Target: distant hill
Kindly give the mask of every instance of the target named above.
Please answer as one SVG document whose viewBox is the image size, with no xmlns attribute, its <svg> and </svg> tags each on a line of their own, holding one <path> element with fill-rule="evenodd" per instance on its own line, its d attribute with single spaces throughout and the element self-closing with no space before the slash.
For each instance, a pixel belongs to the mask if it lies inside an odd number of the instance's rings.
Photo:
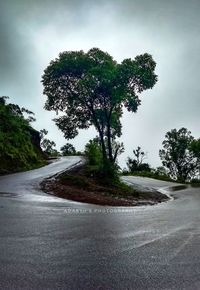
<svg viewBox="0 0 200 290">
<path fill-rule="evenodd" d="M 45 164 L 45 157 L 40 146 L 40 136 L 39 132 L 32 128 L 31 123 L 34 119 L 34 114 L 26 109 L 22 108 L 15 104 L 7 103 L 7 97 L 0 97 L 0 174 L 4 174 L 14 172 L 35 168 Z"/>
</svg>

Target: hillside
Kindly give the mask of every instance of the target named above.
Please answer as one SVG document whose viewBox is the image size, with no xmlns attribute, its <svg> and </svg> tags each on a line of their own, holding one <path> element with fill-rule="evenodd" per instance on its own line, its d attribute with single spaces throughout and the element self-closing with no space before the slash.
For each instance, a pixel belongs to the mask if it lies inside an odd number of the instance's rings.
<svg viewBox="0 0 200 290">
<path fill-rule="evenodd" d="M 33 113 L 23 108 L 20 108 L 18 105 L 9 103 L 6 102 L 7 97 L 0 97 L 0 174 L 4 174 L 9 173 L 25 170 L 31 169 L 43 165 L 45 162 L 45 158 L 42 151 L 40 147 L 40 136 L 39 132 L 32 128 L 31 123 L 34 119 L 33 117 Z"/>
</svg>

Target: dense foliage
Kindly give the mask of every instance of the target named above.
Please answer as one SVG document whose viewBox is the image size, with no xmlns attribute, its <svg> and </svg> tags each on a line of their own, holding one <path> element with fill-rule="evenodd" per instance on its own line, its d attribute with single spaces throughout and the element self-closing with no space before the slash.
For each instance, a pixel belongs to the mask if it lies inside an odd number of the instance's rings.
<svg viewBox="0 0 200 290">
<path fill-rule="evenodd" d="M 117 164 L 112 164 L 108 161 L 104 160 L 102 150 L 102 148 L 98 137 L 96 137 L 88 142 L 85 147 L 85 153 L 84 151 L 87 160 L 87 164 L 86 166 L 88 174 L 88 175 L 92 176 L 96 179 L 97 179 L 99 183 L 109 184 L 111 185 L 119 183 L 118 168 Z"/>
<path fill-rule="evenodd" d="M 46 155 L 48 157 L 57 157 L 61 154 L 56 150 L 56 143 L 52 140 L 49 139 L 45 136 L 49 133 L 48 132 L 46 129 L 42 129 L 41 131 L 40 129 L 40 133 L 41 143 L 40 141 L 41 147 L 43 151 Z"/>
<path fill-rule="evenodd" d="M 0 173 L 7 173 L 25 169 L 29 169 L 38 166 L 44 162 L 43 156 L 42 152 L 40 148 L 40 138 L 39 133 L 31 127 L 30 122 L 34 120 L 33 113 L 23 108 L 20 108 L 17 104 L 6 103 L 6 97 L 0 97 Z"/>
<path fill-rule="evenodd" d="M 76 154 L 76 150 L 74 146 L 70 143 L 67 143 L 61 147 L 60 150 L 63 156 L 77 155 Z"/>
<path fill-rule="evenodd" d="M 115 142 L 117 137 L 120 137 L 122 133 L 122 126 L 120 121 L 124 106 L 129 111 L 136 112 L 141 102 L 139 98 L 139 94 L 148 89 L 153 88 L 157 80 L 155 72 L 156 64 L 151 55 L 146 53 L 138 56 L 134 59 L 125 59 L 119 64 L 107 53 L 102 51 L 97 48 L 92 48 L 86 54 L 82 51 L 67 51 L 59 54 L 58 58 L 50 62 L 49 66 L 45 70 L 42 79 L 44 87 L 44 94 L 48 97 L 45 106 L 46 110 L 55 110 L 57 113 L 62 112 L 61 116 L 55 119 L 56 124 L 63 132 L 67 139 L 74 138 L 78 133 L 78 129 L 85 129 L 93 125 L 98 132 L 104 163 L 114 164 L 118 153 L 121 149 L 118 143 Z"/>
<path fill-rule="evenodd" d="M 166 133 L 165 138 L 166 138 L 163 142 L 163 149 L 159 153 L 161 159 L 163 164 L 169 171 L 170 176 L 174 179 L 180 181 L 188 181 L 194 178 L 199 176 L 200 162 L 200 140 L 195 140 L 190 131 L 189 132 L 186 128 L 182 128 L 178 130 L 174 129 Z"/>
<path fill-rule="evenodd" d="M 103 157 L 101 148 L 98 141 L 98 138 L 93 138 L 95 139 L 89 140 L 90 141 L 86 144 L 85 149 L 85 154 L 87 158 L 87 161 L 90 166 L 95 166 L 100 167 L 103 162 Z"/>
</svg>

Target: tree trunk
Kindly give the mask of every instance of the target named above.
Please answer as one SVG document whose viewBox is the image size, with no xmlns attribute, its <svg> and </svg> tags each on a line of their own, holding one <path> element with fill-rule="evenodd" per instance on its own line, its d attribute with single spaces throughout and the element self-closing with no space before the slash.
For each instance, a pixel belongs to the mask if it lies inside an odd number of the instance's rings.
<svg viewBox="0 0 200 290">
<path fill-rule="evenodd" d="M 115 163 L 115 161 L 116 161 L 119 149 L 118 147 L 115 151 L 113 159 L 113 163 Z"/>
<path fill-rule="evenodd" d="M 107 137 L 108 141 L 107 139 L 108 145 L 108 151 L 109 159 L 111 163 L 115 163 L 114 162 L 112 151 L 112 147 L 111 134 L 111 130 L 109 122 L 108 121 L 107 132 Z"/>
<path fill-rule="evenodd" d="M 99 132 L 100 140 L 102 149 L 103 159 L 106 160 L 107 159 L 106 148 L 103 136 L 103 134 L 100 130 Z"/>
</svg>

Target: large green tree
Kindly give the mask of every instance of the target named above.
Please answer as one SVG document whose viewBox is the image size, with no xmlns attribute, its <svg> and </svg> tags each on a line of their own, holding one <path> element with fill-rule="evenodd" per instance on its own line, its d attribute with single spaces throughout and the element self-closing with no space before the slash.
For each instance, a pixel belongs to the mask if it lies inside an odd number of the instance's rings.
<svg viewBox="0 0 200 290">
<path fill-rule="evenodd" d="M 169 171 L 171 177 L 178 180 L 183 181 L 189 180 L 197 175 L 197 172 L 199 168 L 200 156 L 200 151 L 199 141 L 194 139 L 190 132 L 185 128 L 178 129 L 180 130 L 173 129 L 165 134 L 165 139 L 163 142 L 163 149 L 158 152 L 160 156 L 163 164 Z"/>
<path fill-rule="evenodd" d="M 44 86 L 44 93 L 47 97 L 45 109 L 63 113 L 55 121 L 57 125 L 63 132 L 65 137 L 68 139 L 74 138 L 78 133 L 78 129 L 85 129 L 93 125 L 96 129 L 99 135 L 104 160 L 109 160 L 112 165 L 115 161 L 116 152 L 112 145 L 117 137 L 120 137 L 122 133 L 122 127 L 120 119 L 122 116 L 124 106 L 129 111 L 136 112 L 141 102 L 139 96 L 143 91 L 151 88 L 155 85 L 157 78 L 155 71 L 156 64 L 151 55 L 146 53 L 135 57 L 135 59 L 124 59 L 121 63 L 117 63 L 108 53 L 104 52 L 97 48 L 92 48 L 86 54 L 82 51 L 67 51 L 59 54 L 59 57 L 52 61 L 45 70 L 42 78 L 42 82 Z"/>
</svg>

